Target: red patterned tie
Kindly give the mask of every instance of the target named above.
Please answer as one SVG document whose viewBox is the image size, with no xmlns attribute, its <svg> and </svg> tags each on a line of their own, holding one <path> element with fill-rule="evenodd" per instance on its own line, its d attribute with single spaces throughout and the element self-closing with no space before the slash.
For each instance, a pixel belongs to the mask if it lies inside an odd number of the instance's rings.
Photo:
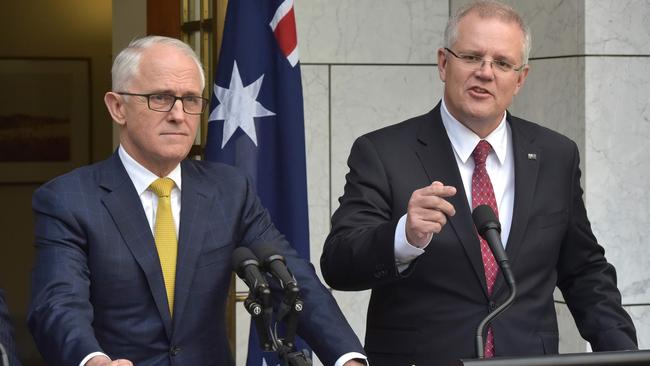
<svg viewBox="0 0 650 366">
<path fill-rule="evenodd" d="M 472 154 L 475 164 L 472 180 L 472 207 L 474 208 L 480 205 L 489 205 L 498 218 L 498 210 L 492 184 L 486 168 L 486 160 L 492 148 L 490 144 L 485 140 L 481 140 L 477 145 Z M 491 295 L 499 268 L 489 247 L 486 241 L 479 235 L 479 237 L 487 287 L 488 295 Z M 485 347 L 485 357 L 490 358 L 494 356 L 494 339 L 492 329 L 493 328 L 489 327 Z"/>
</svg>

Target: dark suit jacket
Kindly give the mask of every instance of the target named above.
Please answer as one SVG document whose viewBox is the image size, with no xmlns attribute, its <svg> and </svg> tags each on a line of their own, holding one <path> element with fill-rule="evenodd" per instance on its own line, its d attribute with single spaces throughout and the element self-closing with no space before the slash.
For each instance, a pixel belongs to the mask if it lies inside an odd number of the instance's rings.
<svg viewBox="0 0 650 366">
<path fill-rule="evenodd" d="M 362 136 L 354 143 L 348 162 L 350 168 L 340 206 L 332 218 L 332 230 L 325 244 L 321 262 L 324 278 L 333 288 L 345 290 L 373 289 L 369 306 L 365 346 L 371 365 L 447 365 L 454 359 L 475 357 L 475 329 L 482 318 L 507 298 L 508 288 L 500 274 L 490 298 L 487 294 L 479 243 L 451 144 L 443 125 L 439 105 L 429 113 Z M 497 356 L 547 354 L 558 353 L 558 331 L 553 295 L 556 285 L 561 290 L 583 337 L 597 350 L 636 349 L 635 329 L 628 315 L 622 308 L 614 269 L 605 259 L 603 249 L 593 236 L 582 199 L 578 151 L 573 142 L 559 134 L 535 124 L 507 115 L 512 132 L 515 167 L 515 197 L 512 227 L 506 249 L 518 286 L 518 295 L 513 306 L 493 322 Z M 448 200 L 455 206 L 456 214 L 433 239 L 424 253 L 402 274 L 397 273 L 394 256 L 394 235 L 397 222 L 405 213 L 412 192 L 437 180 L 457 188 L 457 194 Z M 536 154 L 536 159 L 529 158 L 529 154 Z"/>
<path fill-rule="evenodd" d="M 5 300 L 4 295 L 4 291 L 0 290 L 0 343 L 4 348 L 7 353 L 7 357 L 10 365 L 13 366 L 19 366 L 21 365 L 16 353 L 14 338 L 13 333 L 13 328 L 12 324 L 10 320 L 8 309 Z"/>
<path fill-rule="evenodd" d="M 253 246 L 263 243 L 275 243 L 300 284 L 305 305 L 298 332 L 327 364 L 332 364 L 342 353 L 363 350 L 328 291 L 318 280 L 311 264 L 301 259 L 274 227 L 254 192 L 250 181 L 233 168 L 222 164 L 185 160 L 182 164 L 181 213 L 173 319 L 169 313 L 161 270 L 152 234 L 137 193 L 116 152 L 110 159 L 72 172 L 47 183 L 36 191 L 33 198 L 37 255 L 33 276 L 32 302 L 28 322 L 37 345 L 45 359 L 50 365 L 76 365 L 90 352 L 103 351 L 112 358 L 128 358 L 138 365 L 232 365 L 225 329 L 225 304 L 231 276 L 231 254 L 237 246 Z"/>
</svg>

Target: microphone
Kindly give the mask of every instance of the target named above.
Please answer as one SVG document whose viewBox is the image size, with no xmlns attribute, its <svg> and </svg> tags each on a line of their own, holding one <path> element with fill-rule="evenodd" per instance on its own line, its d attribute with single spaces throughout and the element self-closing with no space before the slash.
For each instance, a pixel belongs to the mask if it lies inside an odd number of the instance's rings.
<svg viewBox="0 0 650 366">
<path fill-rule="evenodd" d="M 258 257 L 262 259 L 262 268 L 270 273 L 279 280 L 280 284 L 284 290 L 284 297 L 278 312 L 278 319 L 281 320 L 289 313 L 298 299 L 299 289 L 297 282 L 286 266 L 286 262 L 283 256 L 277 253 L 275 247 L 271 244 L 262 244 L 253 248 L 253 250 Z"/>
<path fill-rule="evenodd" d="M 501 227 L 499 222 L 491 207 L 487 205 L 479 205 L 474 210 L 472 215 L 475 226 L 478 232 L 487 243 L 491 250 L 494 257 L 500 268 L 506 282 L 510 290 L 510 295 L 505 302 L 487 315 L 481 322 L 477 328 L 476 335 L 476 347 L 478 358 L 484 358 L 484 351 L 483 334 L 486 326 L 495 318 L 508 308 L 512 303 L 516 295 L 516 286 L 513 274 L 508 261 L 507 255 L 501 241 L 500 231 Z"/>
<path fill-rule="evenodd" d="M 233 251 L 232 258 L 232 266 L 237 274 L 246 284 L 249 288 L 250 292 L 244 303 L 245 308 L 253 318 L 258 333 L 259 343 L 265 351 L 269 351 L 273 349 L 275 341 L 272 336 L 270 324 L 271 325 L 273 310 L 271 299 L 271 292 L 268 284 L 265 278 L 260 272 L 258 259 L 248 247 L 238 247 Z"/>
<path fill-rule="evenodd" d="M 501 241 L 501 227 L 499 222 L 490 206 L 486 205 L 479 205 L 473 211 L 472 215 L 474 223 L 479 233 L 487 242 L 496 260 L 499 264 L 508 262 L 508 258 Z"/>
<path fill-rule="evenodd" d="M 300 290 L 296 280 L 287 267 L 284 257 L 278 253 L 275 247 L 271 244 L 262 244 L 252 248 L 255 253 L 262 261 L 262 268 L 270 273 L 279 280 L 280 284 L 284 290 L 284 296 L 280 304 L 277 314 L 278 321 L 286 320 L 286 334 L 285 341 L 287 341 L 289 347 L 293 347 L 293 340 L 297 331 L 298 321 L 298 317 L 303 309 L 303 303 L 299 296 Z"/>
<path fill-rule="evenodd" d="M 287 267 L 285 259 L 271 243 L 257 245 L 252 247 L 253 251 L 262 262 L 262 269 L 270 273 L 279 281 L 281 286 L 284 290 L 284 297 L 280 303 L 277 313 L 277 322 L 284 321 L 285 325 L 285 338 L 278 338 L 276 329 L 276 348 L 279 358 L 283 361 L 283 365 L 302 366 L 312 366 L 311 361 L 306 350 L 298 351 L 294 352 L 295 346 L 294 342 L 297 332 L 299 317 L 304 308 L 304 303 L 299 297 L 299 288 L 296 280 Z"/>
<path fill-rule="evenodd" d="M 259 270 L 259 263 L 257 258 L 249 248 L 243 247 L 238 247 L 233 251 L 232 258 L 232 266 L 238 275 L 256 295 L 270 294 L 269 286 L 266 280 Z"/>
<path fill-rule="evenodd" d="M 283 256 L 277 253 L 273 245 L 269 244 L 262 244 L 264 245 L 259 245 L 253 248 L 254 253 L 262 260 L 262 267 L 269 272 L 279 280 L 282 287 L 286 289 L 289 288 L 297 287 L 297 282 L 294 277 L 290 273 L 286 265 L 286 262 Z"/>
</svg>

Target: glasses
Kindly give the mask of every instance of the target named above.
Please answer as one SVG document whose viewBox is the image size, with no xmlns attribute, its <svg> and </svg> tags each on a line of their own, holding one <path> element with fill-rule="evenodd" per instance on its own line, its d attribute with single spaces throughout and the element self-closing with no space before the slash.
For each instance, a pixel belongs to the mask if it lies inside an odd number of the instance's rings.
<svg viewBox="0 0 650 366">
<path fill-rule="evenodd" d="M 170 112 L 177 100 L 181 100 L 183 111 L 188 114 L 197 115 L 203 113 L 208 103 L 208 100 L 202 97 L 189 95 L 180 97 L 169 94 L 159 93 L 147 94 L 143 94 L 123 92 L 117 92 L 117 94 L 124 95 L 145 97 L 147 99 L 148 109 L 159 112 Z"/>
<path fill-rule="evenodd" d="M 487 60 L 480 56 L 469 54 L 458 54 L 454 53 L 451 49 L 445 47 L 444 49 L 452 55 L 460 60 L 461 64 L 465 65 L 474 71 L 482 68 L 483 64 L 486 62 L 492 65 L 493 70 L 500 71 L 506 73 L 512 71 L 519 72 L 524 68 L 525 64 L 518 67 L 503 60 Z"/>
</svg>

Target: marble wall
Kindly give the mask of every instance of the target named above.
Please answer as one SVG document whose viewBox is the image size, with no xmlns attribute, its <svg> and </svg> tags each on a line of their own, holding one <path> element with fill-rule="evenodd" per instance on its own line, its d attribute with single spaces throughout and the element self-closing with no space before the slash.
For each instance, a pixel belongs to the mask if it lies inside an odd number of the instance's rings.
<svg viewBox="0 0 650 366">
<path fill-rule="evenodd" d="M 527 84 L 512 106 L 512 112 L 524 116 L 565 134 L 577 142 L 581 153 L 583 177 L 584 197 L 594 232 L 605 249 L 608 260 L 616 266 L 624 304 L 637 326 L 640 348 L 650 348 L 650 273 L 643 251 L 645 239 L 650 233 L 650 220 L 645 212 L 649 199 L 645 193 L 650 179 L 650 164 L 643 158 L 650 156 L 650 147 L 644 142 L 650 131 L 650 1 L 629 0 L 543 1 L 508 1 L 519 9 L 532 27 L 533 41 L 531 72 Z M 589 350 L 588 344 L 581 340 L 566 306 L 559 303 L 557 307 L 561 331 L 561 352 L 575 352 Z"/>
<path fill-rule="evenodd" d="M 650 164 L 641 158 L 650 155 L 650 144 L 644 143 L 650 132 L 650 0 L 507 0 L 522 13 L 531 27 L 533 35 L 531 70 L 527 83 L 511 108 L 513 113 L 560 131 L 576 141 L 581 151 L 585 197 L 594 229 L 607 252 L 607 258 L 617 266 L 623 299 L 638 328 L 641 348 L 650 348 L 650 273 L 642 248 L 650 232 L 649 218 L 644 209 L 650 202 L 644 193 L 650 174 Z M 442 85 L 438 77 L 435 52 L 442 44 L 442 36 L 447 16 L 468 0 L 296 0 L 295 6 L 302 66 L 305 107 L 312 260 L 320 274 L 319 259 L 329 227 L 329 217 L 338 206 L 337 198 L 342 194 L 347 157 L 353 140 L 364 133 L 429 111 L 441 97 Z M 363 340 L 369 292 L 333 292 L 358 336 Z M 580 352 L 589 348 L 579 336 L 569 312 L 558 294 L 557 312 L 560 320 L 562 352 Z M 242 311 L 238 316 L 238 365 L 244 365 L 249 318 Z"/>
<path fill-rule="evenodd" d="M 585 30 L 584 34 L 585 114 L 585 167 L 586 203 L 595 232 L 607 250 L 608 259 L 616 265 L 623 302 L 633 319 L 637 328 L 640 348 L 650 349 L 650 271 L 645 250 L 650 233 L 650 218 L 647 213 L 650 202 L 647 192 L 650 180 L 650 146 L 647 141 L 650 136 L 650 0 L 586 0 L 584 7 Z"/>
</svg>

